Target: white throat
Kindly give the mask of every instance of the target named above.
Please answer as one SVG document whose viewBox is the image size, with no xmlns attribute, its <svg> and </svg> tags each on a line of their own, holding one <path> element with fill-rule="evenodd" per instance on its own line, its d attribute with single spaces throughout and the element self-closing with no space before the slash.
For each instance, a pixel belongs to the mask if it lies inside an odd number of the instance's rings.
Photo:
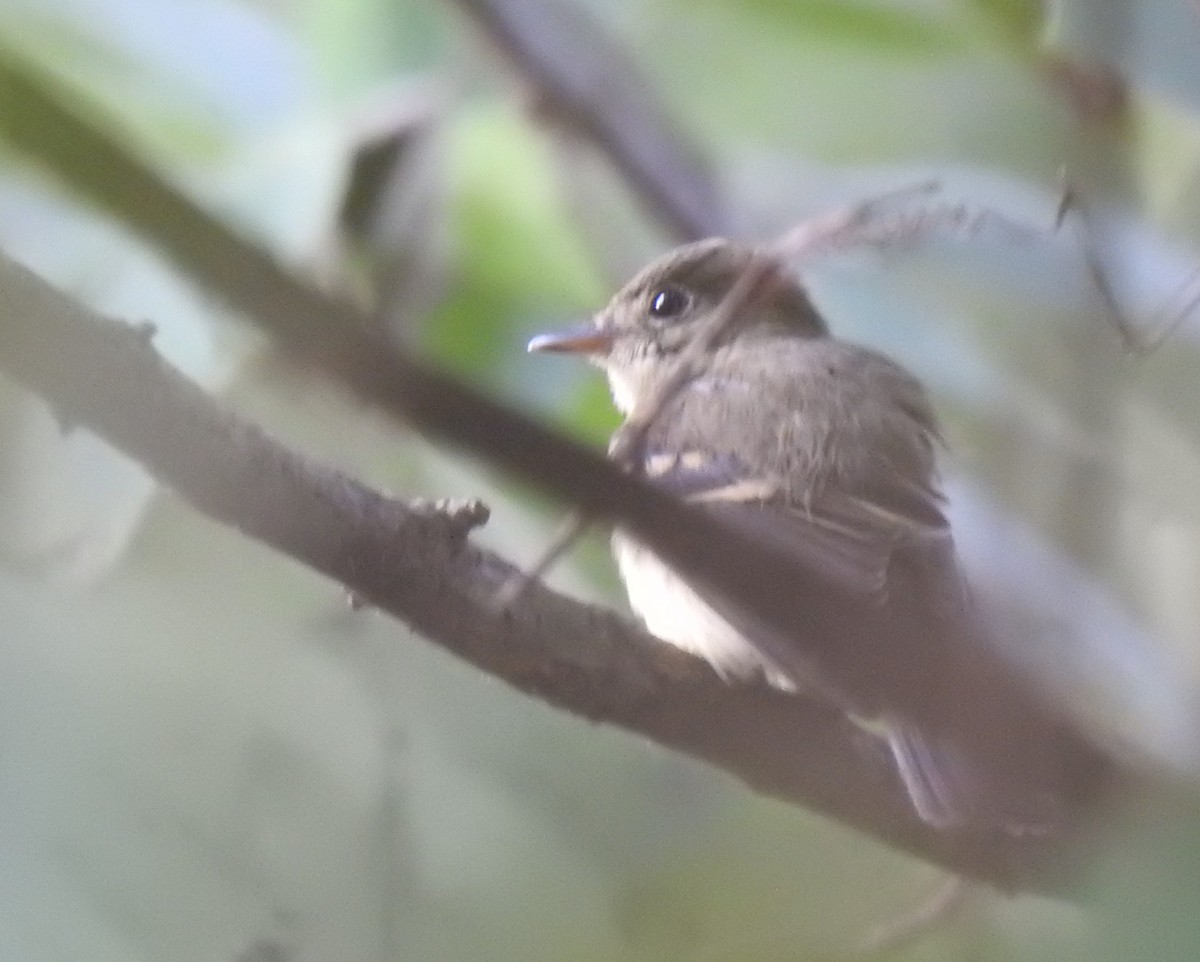
<svg viewBox="0 0 1200 962">
<path fill-rule="evenodd" d="M 652 369 L 651 363 L 647 360 L 640 360 L 613 365 L 606 365 L 605 369 L 614 405 L 627 418 L 634 412 L 640 402 L 644 403 Z"/>
<path fill-rule="evenodd" d="M 624 415 L 628 416 L 635 405 L 637 394 L 635 379 L 628 376 L 628 372 L 615 369 L 611 369 L 607 372 L 610 391 L 616 408 Z"/>
</svg>

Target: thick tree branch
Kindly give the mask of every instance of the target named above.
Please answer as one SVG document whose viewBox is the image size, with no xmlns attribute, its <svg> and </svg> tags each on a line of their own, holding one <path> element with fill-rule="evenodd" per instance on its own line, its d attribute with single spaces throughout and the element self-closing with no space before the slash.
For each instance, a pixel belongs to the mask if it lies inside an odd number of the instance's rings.
<svg viewBox="0 0 1200 962">
<path fill-rule="evenodd" d="M 509 610 L 497 611 L 493 593 L 514 572 L 510 563 L 465 541 L 462 518 L 430 507 L 409 507 L 284 447 L 256 427 L 222 410 L 203 391 L 160 359 L 145 332 L 99 318 L 12 262 L 0 256 L 0 369 L 41 394 L 69 421 L 90 428 L 138 460 L 200 510 L 320 571 L 451 651 L 522 690 L 589 719 L 615 724 L 722 768 L 763 792 L 819 811 L 956 872 L 1009 889 L 1056 890 L 1070 877 L 1064 842 L 994 833 L 935 832 L 914 816 L 908 798 L 877 743 L 832 709 L 760 687 L 725 685 L 706 665 L 651 637 L 618 615 L 533 585 Z"/>
</svg>

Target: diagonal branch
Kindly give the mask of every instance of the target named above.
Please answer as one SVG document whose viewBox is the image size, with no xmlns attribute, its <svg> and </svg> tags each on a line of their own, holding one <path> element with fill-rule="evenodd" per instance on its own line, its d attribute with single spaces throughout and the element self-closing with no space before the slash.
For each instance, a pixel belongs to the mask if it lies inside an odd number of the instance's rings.
<svg viewBox="0 0 1200 962">
<path fill-rule="evenodd" d="M 679 240 L 695 240 L 729 231 L 729 220 L 711 164 L 658 100 L 655 90 L 628 55 L 579 4 L 565 1 L 530 3 L 526 0 L 454 0 L 454 4 L 469 16 L 535 94 L 540 113 L 581 136 L 608 159 L 651 213 Z"/>
<path fill-rule="evenodd" d="M 206 515 L 233 527 L 328 576 L 445 648 L 523 691 L 593 721 L 614 724 L 723 769 L 759 791 L 819 811 L 953 871 L 1008 889 L 1060 890 L 1070 879 L 1065 842 L 995 833 L 937 833 L 917 818 L 879 745 L 833 709 L 761 687 L 726 685 L 703 663 L 656 639 L 610 611 L 566 598 L 536 583 L 504 612 L 493 604 L 495 589 L 513 574 L 509 562 L 466 541 L 462 519 L 431 508 L 406 506 L 285 447 L 258 428 L 224 411 L 202 390 L 160 359 L 143 331 L 100 318 L 12 262 L 0 256 L 0 369 L 44 396 L 66 419 L 88 427 L 136 459 Z"/>
</svg>

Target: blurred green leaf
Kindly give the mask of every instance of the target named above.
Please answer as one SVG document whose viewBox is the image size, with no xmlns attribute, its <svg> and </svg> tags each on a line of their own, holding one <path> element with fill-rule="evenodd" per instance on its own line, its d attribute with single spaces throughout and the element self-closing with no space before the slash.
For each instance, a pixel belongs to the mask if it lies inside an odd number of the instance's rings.
<svg viewBox="0 0 1200 962">
<path fill-rule="evenodd" d="M 450 295 L 427 326 L 426 344 L 437 357 L 458 370 L 493 384 L 501 383 L 510 365 L 523 355 L 528 336 L 547 325 L 560 325 L 595 309 L 606 295 L 567 216 L 558 192 L 548 150 L 536 134 L 509 112 L 483 108 L 469 111 L 448 131 L 449 172 L 456 265 Z"/>
<path fill-rule="evenodd" d="M 921 57 L 958 52 L 964 47 L 964 38 L 954 25 L 941 19 L 933 11 L 923 12 L 897 4 L 874 3 L 857 0 L 749 0 L 733 3 L 728 0 L 703 0 L 707 5 L 728 6 L 745 19 L 757 18 L 767 21 L 775 28 L 798 34 L 806 33 L 818 36 L 823 40 L 874 53 Z M 681 6 L 679 16 L 687 15 Z"/>
<path fill-rule="evenodd" d="M 436 5 L 422 0 L 357 0 L 335 3 L 307 0 L 296 5 L 296 14 L 305 47 L 312 50 L 318 71 L 333 97 L 352 95 L 369 86 L 392 82 L 398 72 L 408 73 L 434 66 L 446 47 L 445 19 Z"/>
<path fill-rule="evenodd" d="M 619 424 L 621 419 L 614 406 L 604 377 L 597 371 L 588 371 L 589 375 L 575 392 L 571 404 L 567 409 L 569 422 L 575 434 L 590 440 L 599 445 L 606 443 L 609 437 Z"/>
<path fill-rule="evenodd" d="M 1030 48 L 1037 44 L 1045 26 L 1045 0 L 959 0 L 963 7 L 971 14 L 997 31 L 1001 38 L 1017 47 Z"/>
</svg>

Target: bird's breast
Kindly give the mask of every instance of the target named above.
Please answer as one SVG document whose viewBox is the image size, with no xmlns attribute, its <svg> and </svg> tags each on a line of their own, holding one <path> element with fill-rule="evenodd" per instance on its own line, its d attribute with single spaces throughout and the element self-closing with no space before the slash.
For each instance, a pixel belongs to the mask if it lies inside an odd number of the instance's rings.
<svg viewBox="0 0 1200 962">
<path fill-rule="evenodd" d="M 623 531 L 617 530 L 612 537 L 613 550 L 631 607 L 653 635 L 708 661 L 722 678 L 764 676 L 773 686 L 792 691 L 797 685 L 743 635 L 726 621 L 671 568 L 652 552 Z"/>
</svg>

